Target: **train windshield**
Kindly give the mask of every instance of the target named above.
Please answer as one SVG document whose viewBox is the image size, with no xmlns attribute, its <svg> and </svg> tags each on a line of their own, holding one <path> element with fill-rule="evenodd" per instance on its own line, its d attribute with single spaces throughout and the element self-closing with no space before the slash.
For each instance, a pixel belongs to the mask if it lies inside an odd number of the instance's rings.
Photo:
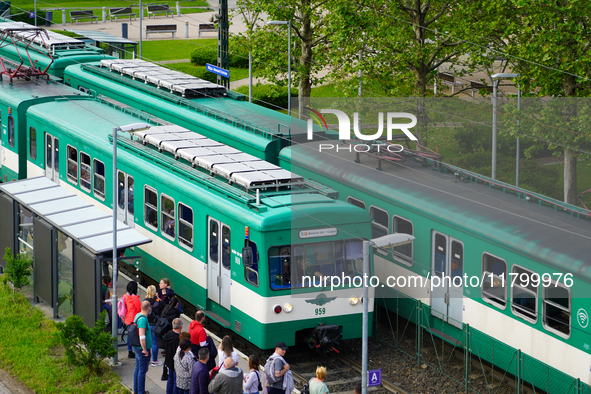
<svg viewBox="0 0 591 394">
<path fill-rule="evenodd" d="M 353 277 L 362 275 L 363 264 L 362 241 L 357 240 L 276 246 L 269 249 L 270 285 L 272 290 L 278 290 L 307 287 L 314 283 L 319 284 L 321 279 L 326 276 L 346 276 Z"/>
</svg>

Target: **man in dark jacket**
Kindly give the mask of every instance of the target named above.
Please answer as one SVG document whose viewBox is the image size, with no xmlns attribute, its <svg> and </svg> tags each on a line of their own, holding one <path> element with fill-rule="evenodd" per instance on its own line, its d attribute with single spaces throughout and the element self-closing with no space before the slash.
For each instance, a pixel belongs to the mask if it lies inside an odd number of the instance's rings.
<svg viewBox="0 0 591 394">
<path fill-rule="evenodd" d="M 182 330 L 182 321 L 179 317 L 172 321 L 172 329 L 166 333 L 164 337 L 165 347 L 165 358 L 162 377 L 161 380 L 167 380 L 167 385 L 166 394 L 173 394 L 176 387 L 176 375 L 174 369 L 174 356 L 179 345 L 179 337 Z"/>
<path fill-rule="evenodd" d="M 192 369 L 190 389 L 190 394 L 208 394 L 208 385 L 210 381 L 208 369 L 206 365 L 209 358 L 209 350 L 206 348 L 201 348 L 198 353 L 198 357 L 199 361 L 194 364 Z"/>
<path fill-rule="evenodd" d="M 242 388 L 243 378 L 243 374 L 242 370 L 234 365 L 234 361 L 231 357 L 227 357 L 224 362 L 225 369 L 220 371 L 208 385 L 208 392 L 211 394 L 243 394 Z"/>
</svg>

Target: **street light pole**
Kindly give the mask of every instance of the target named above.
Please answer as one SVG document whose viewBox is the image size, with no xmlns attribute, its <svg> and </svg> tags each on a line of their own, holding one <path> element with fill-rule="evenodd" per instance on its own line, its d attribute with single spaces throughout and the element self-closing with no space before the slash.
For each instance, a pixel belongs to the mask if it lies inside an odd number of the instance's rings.
<svg viewBox="0 0 591 394">
<path fill-rule="evenodd" d="M 498 81 L 493 78 L 493 111 L 492 124 L 493 122 L 492 129 L 492 173 L 491 178 L 496 179 L 497 155 L 497 89 Z"/>
<path fill-rule="evenodd" d="M 267 22 L 267 25 L 287 25 L 289 30 L 288 35 L 288 115 L 292 116 L 291 115 L 291 20 L 287 21 L 271 21 Z"/>
<path fill-rule="evenodd" d="M 499 80 L 504 79 L 510 79 L 517 78 L 520 74 L 504 73 L 499 73 L 491 76 L 493 83 L 493 101 L 492 134 L 492 173 L 491 178 L 496 180 L 497 158 L 497 100 L 498 92 Z"/>
<path fill-rule="evenodd" d="M 112 269 L 113 277 L 113 290 L 111 306 L 112 306 L 112 335 L 114 338 L 114 346 L 116 351 L 113 357 L 113 366 L 117 365 L 118 359 L 117 330 L 118 326 L 117 305 L 117 282 L 118 266 L 117 243 L 117 219 L 118 199 L 117 180 L 118 182 L 117 171 L 117 134 L 119 131 L 131 133 L 137 131 L 149 129 L 151 126 L 144 123 L 137 123 L 125 126 L 115 127 L 113 129 L 113 207 L 113 218 L 112 222 L 113 240 L 112 239 L 113 247 L 113 265 Z"/>
<path fill-rule="evenodd" d="M 520 138 L 518 133 L 517 137 L 516 146 L 516 187 L 519 187 L 519 182 L 520 160 Z M 517 106 L 518 112 L 520 112 L 521 100 L 521 92 L 519 84 L 518 86 L 518 99 Z M 519 130 L 520 121 L 519 117 L 517 120 L 518 130 Z"/>
<path fill-rule="evenodd" d="M 389 248 L 402 245 L 407 244 L 413 241 L 415 237 L 408 234 L 397 233 L 387 235 L 377 238 L 363 241 L 363 273 L 364 289 L 362 302 L 363 304 L 362 351 L 362 394 L 367 394 L 368 388 L 368 334 L 369 295 L 369 288 L 368 283 L 370 275 L 370 246 L 381 248 Z"/>
</svg>

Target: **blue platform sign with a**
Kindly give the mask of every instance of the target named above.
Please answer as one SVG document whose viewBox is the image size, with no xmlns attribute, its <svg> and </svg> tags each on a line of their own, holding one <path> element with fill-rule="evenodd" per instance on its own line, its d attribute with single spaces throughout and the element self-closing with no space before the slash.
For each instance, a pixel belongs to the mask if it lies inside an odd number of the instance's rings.
<svg viewBox="0 0 591 394">
<path fill-rule="evenodd" d="M 368 387 L 376 386 L 381 385 L 381 369 L 377 369 L 375 370 L 369 370 L 368 373 Z"/>
<path fill-rule="evenodd" d="M 210 64 L 206 63 L 206 70 L 214 73 L 218 75 L 220 75 L 224 77 L 229 78 L 229 70 L 224 69 Z"/>
</svg>

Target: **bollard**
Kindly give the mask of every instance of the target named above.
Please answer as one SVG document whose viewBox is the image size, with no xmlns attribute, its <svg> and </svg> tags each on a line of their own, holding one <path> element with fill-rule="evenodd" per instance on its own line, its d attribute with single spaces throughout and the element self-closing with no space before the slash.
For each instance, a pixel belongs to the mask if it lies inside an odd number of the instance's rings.
<svg viewBox="0 0 591 394">
<path fill-rule="evenodd" d="M 53 17 L 53 12 L 51 11 L 46 11 L 45 20 L 45 26 L 47 27 L 51 26 L 51 24 Z"/>
<path fill-rule="evenodd" d="M 128 39 L 128 24 L 126 23 L 122 23 L 122 38 Z"/>
<path fill-rule="evenodd" d="M 102 10 L 102 19 L 103 23 L 106 23 L 106 7 L 103 7 Z"/>
<path fill-rule="evenodd" d="M 189 38 L 189 21 L 185 21 L 185 38 Z"/>
<path fill-rule="evenodd" d="M 181 16 L 180 3 L 178 0 L 176 3 L 177 16 L 179 17 Z"/>
<path fill-rule="evenodd" d="M 62 11 L 62 25 L 65 26 L 66 26 L 66 11 L 64 8 Z"/>
</svg>

